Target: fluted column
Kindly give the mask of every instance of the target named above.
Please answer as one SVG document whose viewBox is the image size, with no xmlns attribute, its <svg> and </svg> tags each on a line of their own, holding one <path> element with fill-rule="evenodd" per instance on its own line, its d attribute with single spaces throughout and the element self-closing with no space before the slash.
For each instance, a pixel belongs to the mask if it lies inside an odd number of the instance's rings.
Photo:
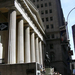
<svg viewBox="0 0 75 75">
<path fill-rule="evenodd" d="M 43 56 L 42 54 L 43 58 L 43 66 L 45 66 L 44 59 L 45 61 L 45 53 L 44 42 L 42 45 L 42 52 Z"/>
<path fill-rule="evenodd" d="M 40 63 L 39 62 L 39 46 L 38 42 L 39 44 L 38 35 L 36 38 L 36 50 L 35 48 L 36 54 L 36 62 Z"/>
<path fill-rule="evenodd" d="M 30 27 L 29 26 L 25 26 L 25 63 L 29 63 L 30 61 Z"/>
<path fill-rule="evenodd" d="M 18 58 L 17 62 L 20 63 L 24 63 L 24 32 L 23 23 L 23 19 L 21 18 L 18 23 Z"/>
<path fill-rule="evenodd" d="M 16 63 L 16 11 L 15 10 L 11 10 L 9 13 L 9 37 L 8 50 L 8 62 L 9 64 L 13 64 Z"/>
<path fill-rule="evenodd" d="M 35 62 L 35 34 L 32 30 L 31 33 L 31 62 Z"/>
<path fill-rule="evenodd" d="M 40 56 L 39 54 L 40 58 L 39 56 L 40 60 L 40 64 L 43 65 L 43 61 L 42 54 L 42 41 L 40 40 L 39 44 L 39 48 Z"/>
</svg>

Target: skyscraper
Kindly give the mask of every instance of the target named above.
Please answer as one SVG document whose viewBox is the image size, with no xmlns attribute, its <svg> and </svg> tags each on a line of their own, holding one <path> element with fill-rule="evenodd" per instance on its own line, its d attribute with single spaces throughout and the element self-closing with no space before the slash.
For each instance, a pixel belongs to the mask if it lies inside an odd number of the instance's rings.
<svg viewBox="0 0 75 75">
<path fill-rule="evenodd" d="M 47 44 L 46 45 L 46 52 L 48 52 L 50 59 L 50 66 L 53 67 L 54 67 L 55 71 L 59 71 L 60 73 L 64 75 L 68 75 L 70 74 L 69 63 L 68 61 L 70 60 L 69 58 L 68 51 L 69 49 L 67 40 L 66 35 L 65 21 L 64 18 L 61 6 L 61 4 L 60 0 L 31 0 L 35 5 L 38 9 L 40 13 L 42 21 L 43 21 L 45 28 L 46 33 L 48 38 L 46 40 Z M 47 66 L 45 65 L 45 67 L 49 67 Z"/>
<path fill-rule="evenodd" d="M 75 25 L 73 25 L 72 28 L 73 39 L 74 45 L 74 52 L 75 50 Z"/>
</svg>

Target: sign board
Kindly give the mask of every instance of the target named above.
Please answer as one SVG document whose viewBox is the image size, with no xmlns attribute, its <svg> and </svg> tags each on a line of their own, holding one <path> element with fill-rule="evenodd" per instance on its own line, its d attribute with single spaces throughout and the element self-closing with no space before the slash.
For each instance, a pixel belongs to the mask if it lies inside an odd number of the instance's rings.
<svg viewBox="0 0 75 75">
<path fill-rule="evenodd" d="M 8 30 L 8 23 L 0 23 L 0 31 L 7 30 Z"/>
</svg>

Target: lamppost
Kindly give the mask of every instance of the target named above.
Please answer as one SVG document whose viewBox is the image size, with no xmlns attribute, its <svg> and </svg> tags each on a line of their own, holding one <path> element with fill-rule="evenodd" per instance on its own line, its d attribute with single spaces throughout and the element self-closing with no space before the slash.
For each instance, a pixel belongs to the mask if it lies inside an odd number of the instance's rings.
<svg viewBox="0 0 75 75">
<path fill-rule="evenodd" d="M 68 18 L 70 14 L 75 8 L 75 7 L 72 9 L 71 9 L 67 16 L 67 26 L 68 24 Z"/>
<path fill-rule="evenodd" d="M 71 9 L 67 16 L 67 23 L 66 21 L 67 30 L 68 32 L 68 19 L 70 14 L 75 8 L 75 7 Z M 71 60 L 70 62 L 72 62 Z"/>
<path fill-rule="evenodd" d="M 71 9 L 67 16 L 66 28 L 67 34 L 67 38 L 69 42 L 69 38 L 68 29 L 68 19 L 70 14 L 75 8 L 75 7 Z M 71 50 L 69 50 L 71 55 L 73 55 L 73 51 Z M 68 45 L 70 49 L 70 42 Z"/>
<path fill-rule="evenodd" d="M 68 19 L 70 14 L 75 8 L 75 7 L 71 9 L 67 16 L 66 26 L 67 36 L 68 41 L 69 41 L 69 37 L 68 30 Z"/>
</svg>

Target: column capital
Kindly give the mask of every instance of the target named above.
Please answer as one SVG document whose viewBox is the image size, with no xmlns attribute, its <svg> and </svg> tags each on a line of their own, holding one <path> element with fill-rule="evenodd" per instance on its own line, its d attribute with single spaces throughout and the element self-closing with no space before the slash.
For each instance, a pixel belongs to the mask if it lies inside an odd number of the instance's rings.
<svg viewBox="0 0 75 75">
<path fill-rule="evenodd" d="M 29 23 L 24 23 L 25 28 L 26 27 L 30 27 Z"/>
<path fill-rule="evenodd" d="M 42 41 L 41 40 L 37 34 L 35 36 L 36 39 L 38 36 L 38 42 Z"/>
<path fill-rule="evenodd" d="M 21 15 L 17 15 L 17 19 L 19 20 L 23 19 L 23 16 Z"/>
<path fill-rule="evenodd" d="M 32 33 L 34 33 L 36 32 L 32 29 L 30 29 L 31 34 Z"/>
<path fill-rule="evenodd" d="M 36 33 L 35 37 L 38 38 L 36 37 L 40 38 L 39 37 Z"/>
<path fill-rule="evenodd" d="M 17 11 L 16 10 L 14 6 L 10 8 L 9 11 L 10 12 L 15 11 L 13 10 Z"/>
<path fill-rule="evenodd" d="M 39 41 L 41 41 L 42 43 L 42 41 L 39 37 Z"/>
</svg>

